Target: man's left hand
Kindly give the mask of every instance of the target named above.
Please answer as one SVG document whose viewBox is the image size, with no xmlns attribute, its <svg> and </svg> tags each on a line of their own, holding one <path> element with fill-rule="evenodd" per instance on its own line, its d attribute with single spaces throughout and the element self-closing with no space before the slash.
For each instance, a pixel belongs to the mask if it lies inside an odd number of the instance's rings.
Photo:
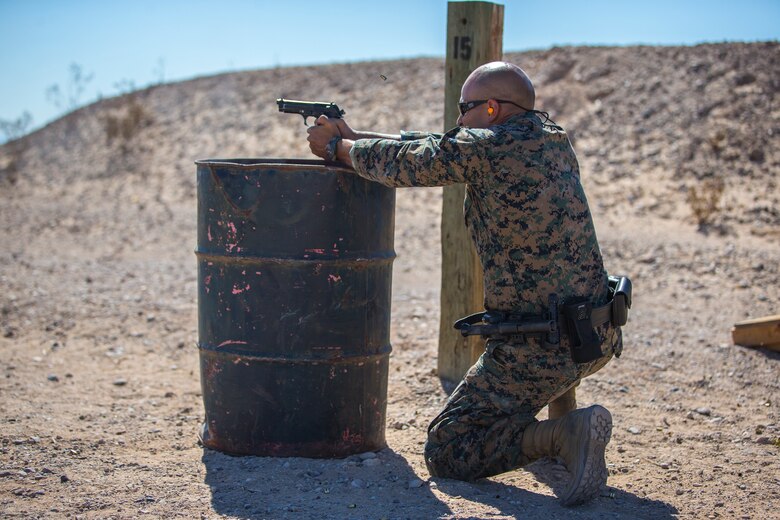
<svg viewBox="0 0 780 520">
<path fill-rule="evenodd" d="M 339 128 L 335 122 L 322 114 L 316 121 L 314 126 L 309 127 L 307 131 L 309 146 L 313 154 L 323 159 L 327 158 L 326 146 L 331 139 L 336 136 L 342 136 Z"/>
</svg>

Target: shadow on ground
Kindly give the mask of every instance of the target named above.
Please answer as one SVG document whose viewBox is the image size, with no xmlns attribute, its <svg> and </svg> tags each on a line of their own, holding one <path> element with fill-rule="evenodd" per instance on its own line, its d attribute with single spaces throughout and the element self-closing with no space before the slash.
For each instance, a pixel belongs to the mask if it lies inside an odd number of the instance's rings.
<svg viewBox="0 0 780 520">
<path fill-rule="evenodd" d="M 453 514 L 448 506 L 437 499 L 427 485 L 410 486 L 418 477 L 402 456 L 387 448 L 376 453 L 378 462 L 371 463 L 357 455 L 342 459 L 277 458 L 248 456 L 236 457 L 205 449 L 202 458 L 206 471 L 205 483 L 211 488 L 211 504 L 214 511 L 222 515 L 243 519 L 265 518 L 282 519 L 308 519 L 337 518 L 341 519 L 390 518 L 446 518 Z"/>
<path fill-rule="evenodd" d="M 438 478 L 417 487 L 409 487 L 418 477 L 402 456 L 389 449 L 381 450 L 373 463 L 356 456 L 340 459 L 277 458 L 248 456 L 237 457 L 206 449 L 201 457 L 206 469 L 206 482 L 211 490 L 211 506 L 216 513 L 241 519 L 269 518 L 278 519 L 313 519 L 328 518 L 351 519 L 381 518 L 394 519 L 475 519 L 483 517 L 469 516 L 470 502 L 492 507 L 491 517 L 513 518 L 576 519 L 614 518 L 675 519 L 678 511 L 668 503 L 639 497 L 623 490 L 608 488 L 598 498 L 587 504 L 571 508 L 562 507 L 556 498 L 542 492 L 538 485 L 545 485 L 555 491 L 565 486 L 568 475 L 562 467 L 547 458 L 523 468 L 540 484 L 532 483 L 531 490 L 523 488 L 529 484 L 503 483 L 485 479 L 472 483 Z"/>
<path fill-rule="evenodd" d="M 630 492 L 610 487 L 602 491 L 601 496 L 586 504 L 572 508 L 565 508 L 556 504 L 558 509 L 572 513 L 568 518 L 635 518 L 659 520 L 677 518 L 678 510 L 670 504 L 660 501 L 640 497 Z M 568 483 L 570 476 L 563 465 L 552 459 L 546 458 L 522 468 L 534 477 L 536 481 L 547 486 L 557 494 L 564 491 Z M 545 515 L 548 519 L 558 517 Z"/>
<path fill-rule="evenodd" d="M 623 491 L 608 487 L 601 496 L 586 504 L 568 508 L 561 505 L 556 497 L 525 489 L 514 485 L 488 480 L 481 480 L 475 483 L 468 483 L 445 479 L 436 479 L 438 490 L 457 499 L 480 503 L 495 509 L 489 517 L 512 518 L 541 518 L 545 520 L 622 518 L 659 520 L 677 518 L 677 510 L 668 504 L 659 501 L 644 499 Z M 461 520 L 483 520 L 484 517 L 459 514 L 452 517 Z"/>
</svg>

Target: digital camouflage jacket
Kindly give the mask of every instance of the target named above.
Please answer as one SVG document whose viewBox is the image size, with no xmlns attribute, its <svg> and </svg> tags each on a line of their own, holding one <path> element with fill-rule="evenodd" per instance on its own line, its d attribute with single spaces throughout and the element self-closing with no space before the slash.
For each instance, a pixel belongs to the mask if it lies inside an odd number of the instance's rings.
<svg viewBox="0 0 780 520">
<path fill-rule="evenodd" d="M 608 301 L 607 278 L 588 204 L 580 179 L 577 159 L 566 133 L 558 126 L 543 123 L 537 114 L 530 112 L 513 116 L 502 124 L 484 129 L 456 127 L 444 134 L 402 133 L 402 140 L 366 139 L 356 141 L 351 153 L 352 164 L 358 175 L 391 187 L 436 186 L 465 183 L 467 187 L 464 207 L 465 221 L 475 243 L 484 270 L 485 306 L 487 310 L 511 311 L 538 315 L 547 311 L 549 294 L 555 293 L 562 301 L 571 296 L 589 296 L 597 306 Z"/>
</svg>

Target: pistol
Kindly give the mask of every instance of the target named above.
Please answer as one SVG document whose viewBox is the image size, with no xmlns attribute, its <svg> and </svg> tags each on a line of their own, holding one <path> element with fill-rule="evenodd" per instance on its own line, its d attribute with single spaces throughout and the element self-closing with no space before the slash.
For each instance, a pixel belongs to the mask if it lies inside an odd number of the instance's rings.
<svg viewBox="0 0 780 520">
<path fill-rule="evenodd" d="M 330 118 L 339 118 L 346 113 L 341 109 L 333 102 L 328 103 L 324 102 L 300 101 L 280 98 L 276 100 L 281 113 L 293 113 L 301 115 L 304 120 L 304 124 L 307 125 L 307 118 L 311 116 L 315 119 L 321 115 L 325 115 Z"/>
</svg>

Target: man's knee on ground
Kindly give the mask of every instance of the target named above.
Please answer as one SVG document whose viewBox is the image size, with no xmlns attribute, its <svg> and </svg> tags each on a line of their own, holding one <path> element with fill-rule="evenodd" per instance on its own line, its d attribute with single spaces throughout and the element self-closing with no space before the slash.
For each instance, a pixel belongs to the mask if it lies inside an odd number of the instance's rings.
<svg viewBox="0 0 780 520">
<path fill-rule="evenodd" d="M 424 455 L 427 468 L 432 477 L 447 478 L 466 481 L 470 481 L 475 480 L 473 472 L 466 462 L 462 460 L 457 460 L 454 454 L 453 446 L 449 445 L 442 445 L 432 442 L 429 438 L 425 446 Z"/>
</svg>

